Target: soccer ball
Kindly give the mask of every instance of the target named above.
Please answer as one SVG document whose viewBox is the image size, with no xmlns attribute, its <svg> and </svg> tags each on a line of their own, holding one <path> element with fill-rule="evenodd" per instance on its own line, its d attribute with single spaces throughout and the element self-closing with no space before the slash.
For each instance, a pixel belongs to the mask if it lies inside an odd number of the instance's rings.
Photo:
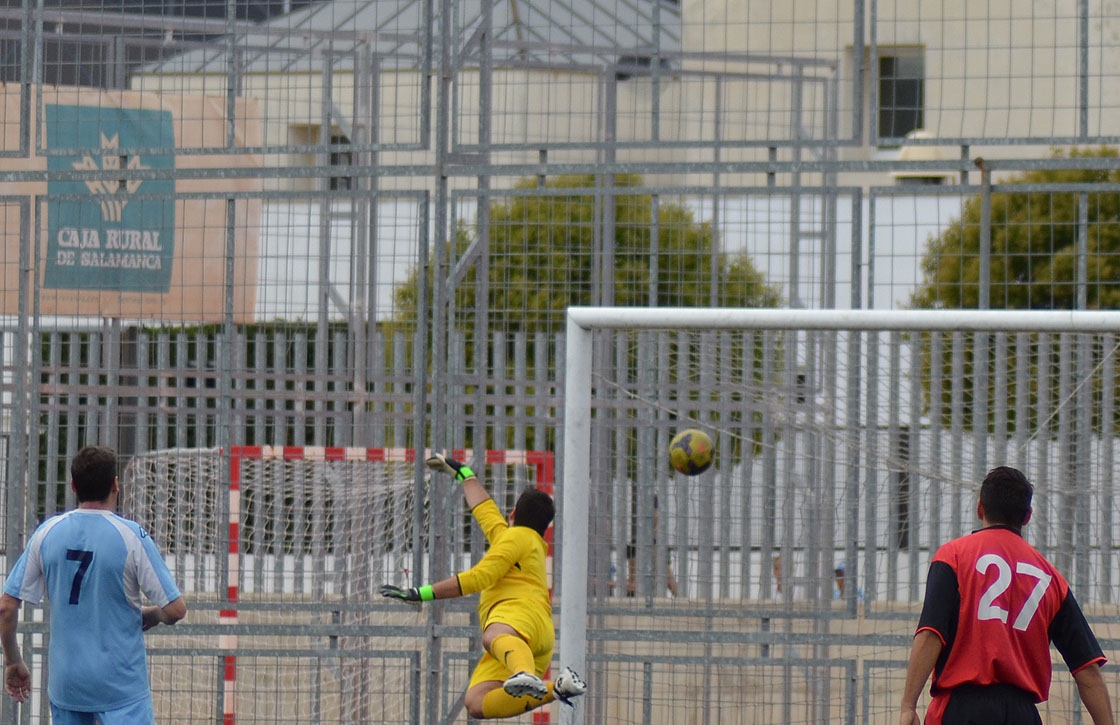
<svg viewBox="0 0 1120 725">
<path fill-rule="evenodd" d="M 712 441 L 708 434 L 698 429 L 686 429 L 679 432 L 672 438 L 669 449 L 670 463 L 677 472 L 689 476 L 695 476 L 701 474 L 711 466 L 713 459 L 714 449 Z"/>
</svg>

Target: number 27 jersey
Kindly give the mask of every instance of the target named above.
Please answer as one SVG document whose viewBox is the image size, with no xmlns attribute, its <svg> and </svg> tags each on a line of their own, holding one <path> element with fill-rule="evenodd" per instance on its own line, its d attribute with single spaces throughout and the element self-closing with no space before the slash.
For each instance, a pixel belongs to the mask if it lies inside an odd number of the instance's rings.
<svg viewBox="0 0 1120 725">
<path fill-rule="evenodd" d="M 931 691 L 934 695 L 960 685 L 1009 684 L 1032 694 L 1038 703 L 1048 699 L 1052 671 L 1050 641 L 1056 646 L 1072 673 L 1106 660 L 1063 576 L 1016 532 L 1001 525 L 980 530 L 946 543 L 936 552 L 929 571 L 925 600 L 917 631 L 930 630 L 940 638 L 944 646 L 935 667 Z"/>
</svg>

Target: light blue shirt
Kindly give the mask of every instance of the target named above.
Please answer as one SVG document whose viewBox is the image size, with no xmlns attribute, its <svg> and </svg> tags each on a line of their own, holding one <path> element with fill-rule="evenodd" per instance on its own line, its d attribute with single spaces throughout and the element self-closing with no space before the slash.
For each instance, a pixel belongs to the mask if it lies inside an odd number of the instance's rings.
<svg viewBox="0 0 1120 725">
<path fill-rule="evenodd" d="M 38 605 L 45 595 L 50 602 L 49 697 L 54 705 L 67 710 L 97 712 L 116 709 L 150 696 L 149 683 L 142 629 L 141 593 L 161 608 L 182 595 L 150 536 L 138 524 L 106 510 L 78 509 L 46 519 L 35 531 L 5 583 L 4 593 Z"/>
</svg>

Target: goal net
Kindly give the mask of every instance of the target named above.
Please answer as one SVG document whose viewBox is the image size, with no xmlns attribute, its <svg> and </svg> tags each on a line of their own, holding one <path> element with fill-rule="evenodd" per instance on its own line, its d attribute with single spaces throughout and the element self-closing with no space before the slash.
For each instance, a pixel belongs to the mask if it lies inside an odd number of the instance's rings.
<svg viewBox="0 0 1120 725">
<path fill-rule="evenodd" d="M 145 453 L 131 459 L 123 480 L 125 514 L 148 527 L 192 605 L 192 623 L 206 616 L 221 624 L 263 625 L 264 636 L 220 636 L 211 643 L 227 653 L 220 658 L 154 654 L 151 666 L 154 696 L 172 719 L 193 711 L 198 718 L 213 715 L 215 693 L 195 689 L 210 676 L 221 678 L 222 715 L 230 722 L 270 721 L 276 714 L 297 713 L 334 722 L 409 722 L 414 707 L 416 656 L 379 654 L 376 638 L 356 636 L 290 636 L 316 625 L 338 626 L 340 631 L 377 623 L 407 626 L 415 617 L 412 612 L 388 611 L 375 618 L 369 611 L 381 583 L 400 584 L 426 563 L 416 537 L 427 531 L 426 506 L 416 507 L 416 466 L 404 450 L 291 447 L 233 447 L 227 457 L 217 449 L 172 449 Z M 208 599 L 214 603 L 211 611 L 195 605 Z"/>
<path fill-rule="evenodd" d="M 671 723 L 701 711 L 713 722 L 893 722 L 930 557 L 939 545 L 974 528 L 976 497 L 982 476 L 996 464 L 1021 467 L 1036 486 L 1035 514 L 1024 535 L 1065 573 L 1082 605 L 1108 637 L 1120 595 L 1112 496 L 1117 469 L 1115 371 L 1120 316 L 1114 313 L 914 312 L 768 310 L 571 308 L 566 339 L 564 476 L 561 485 L 560 656 L 598 684 L 568 722 Z M 715 440 L 715 465 L 700 476 L 686 478 L 669 468 L 668 446 L 673 433 L 699 427 Z M 1042 716 L 1069 717 L 1081 707 L 1059 657 L 1055 665 L 1055 688 Z"/>
<path fill-rule="evenodd" d="M 131 459 L 122 478 L 122 512 L 149 529 L 190 603 L 190 624 L 211 624 L 218 635 L 185 641 L 170 628 L 148 642 L 153 694 L 160 722 L 267 722 L 414 723 L 440 702 L 426 700 L 423 673 L 436 666 L 449 672 L 442 685 L 448 708 L 468 679 L 467 665 L 478 654 L 464 637 L 431 637 L 432 624 L 469 626 L 473 602 L 450 603 L 439 621 L 430 620 L 431 610 L 406 606 L 378 596 L 381 584 L 411 586 L 429 581 L 436 561 L 448 572 L 465 569 L 483 553 L 485 539 L 471 523 L 457 486 L 431 486 L 412 449 L 233 446 L 226 455 L 219 449 L 171 449 L 143 453 Z M 488 449 L 474 465 L 504 511 L 526 485 L 553 489 L 553 453 Z M 451 451 L 460 460 L 472 460 L 473 452 Z"/>
<path fill-rule="evenodd" d="M 415 463 L 387 449 L 331 449 L 307 447 L 235 447 L 227 458 L 217 449 L 170 449 L 139 454 L 130 461 L 124 480 L 125 512 L 147 525 L 159 541 L 181 587 L 192 592 L 225 595 L 226 544 L 232 534 L 241 559 L 239 595 L 370 601 L 379 585 L 415 568 L 414 531 L 427 529 L 424 521 L 415 521 Z M 231 485 L 240 495 L 230 503 Z M 229 529 L 231 515 L 235 516 L 236 530 Z"/>
</svg>

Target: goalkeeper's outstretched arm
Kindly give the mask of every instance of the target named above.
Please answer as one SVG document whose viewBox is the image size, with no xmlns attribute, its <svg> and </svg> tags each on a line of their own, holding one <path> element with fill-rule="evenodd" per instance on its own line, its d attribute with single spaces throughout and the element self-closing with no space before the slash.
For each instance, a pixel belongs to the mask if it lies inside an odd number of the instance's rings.
<svg viewBox="0 0 1120 725">
<path fill-rule="evenodd" d="M 403 588 L 390 585 L 384 585 L 380 587 L 380 596 L 407 602 L 416 603 L 442 599 L 456 598 L 462 596 L 462 593 L 457 576 L 452 576 L 431 585 L 416 587 Z"/>
<path fill-rule="evenodd" d="M 430 469 L 452 475 L 461 483 L 467 506 L 471 510 L 491 498 L 471 468 L 465 464 L 438 453 L 427 459 L 426 464 Z M 463 593 L 457 574 L 427 586 L 404 588 L 388 585 L 381 587 L 380 592 L 382 596 L 409 602 L 418 602 L 461 597 Z"/>
<path fill-rule="evenodd" d="M 469 466 L 453 459 L 438 453 L 427 459 L 426 465 L 433 470 L 443 472 L 453 476 L 461 483 L 464 496 L 469 510 L 473 510 L 476 506 L 490 498 L 489 494 L 482 485 L 477 476 Z"/>
</svg>

